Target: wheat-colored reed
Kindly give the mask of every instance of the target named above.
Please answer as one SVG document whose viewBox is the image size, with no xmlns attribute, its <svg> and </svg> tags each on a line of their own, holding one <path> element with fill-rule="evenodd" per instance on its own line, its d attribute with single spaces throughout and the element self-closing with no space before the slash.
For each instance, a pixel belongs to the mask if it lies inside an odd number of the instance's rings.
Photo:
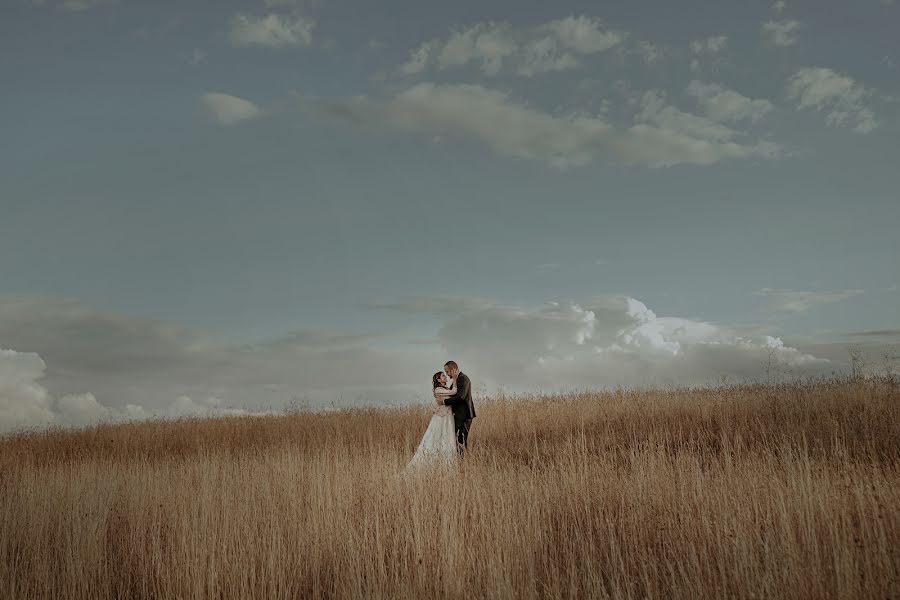
<svg viewBox="0 0 900 600">
<path fill-rule="evenodd" d="M 900 391 L 893 380 L 857 378 L 695 389 L 587 391 L 568 394 L 478 399 L 470 452 L 461 469 L 409 476 L 402 472 L 430 416 L 425 407 L 133 423 L 19 435 L 0 441 L 0 598 L 582 598 L 900 598 Z"/>
</svg>

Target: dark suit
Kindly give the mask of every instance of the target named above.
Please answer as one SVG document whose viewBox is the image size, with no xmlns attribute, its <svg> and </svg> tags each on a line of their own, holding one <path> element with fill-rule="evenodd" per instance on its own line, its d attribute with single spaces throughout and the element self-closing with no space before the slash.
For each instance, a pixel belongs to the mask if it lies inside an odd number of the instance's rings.
<svg viewBox="0 0 900 600">
<path fill-rule="evenodd" d="M 457 439 L 457 449 L 459 454 L 462 455 L 467 447 L 467 439 L 472 419 L 476 416 L 471 391 L 471 383 L 469 378 L 464 373 L 458 372 L 456 379 L 456 394 L 445 399 L 444 404 L 451 407 L 454 418 L 454 422 Z"/>
</svg>

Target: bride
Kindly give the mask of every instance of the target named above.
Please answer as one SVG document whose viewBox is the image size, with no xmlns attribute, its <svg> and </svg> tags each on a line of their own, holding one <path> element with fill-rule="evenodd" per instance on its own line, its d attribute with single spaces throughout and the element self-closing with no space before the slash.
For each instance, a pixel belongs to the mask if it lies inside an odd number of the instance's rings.
<svg viewBox="0 0 900 600">
<path fill-rule="evenodd" d="M 426 464 L 452 464 L 456 459 L 457 455 L 454 419 L 451 408 L 443 405 L 443 399 L 456 394 L 456 381 L 450 389 L 446 387 L 447 378 L 442 370 L 432 375 L 433 391 L 437 396 L 437 403 L 430 421 L 421 441 L 407 467 L 407 469 Z"/>
</svg>

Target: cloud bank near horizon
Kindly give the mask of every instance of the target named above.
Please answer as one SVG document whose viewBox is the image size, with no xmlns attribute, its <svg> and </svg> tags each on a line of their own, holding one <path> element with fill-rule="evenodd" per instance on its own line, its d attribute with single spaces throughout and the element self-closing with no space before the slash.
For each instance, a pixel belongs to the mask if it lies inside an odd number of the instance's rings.
<svg viewBox="0 0 900 600">
<path fill-rule="evenodd" d="M 428 401 L 430 375 L 449 357 L 459 361 L 483 392 L 543 390 L 644 385 L 697 385 L 714 383 L 724 377 L 734 380 L 762 378 L 768 361 L 791 375 L 816 375 L 836 370 L 840 365 L 789 346 L 773 335 L 744 335 L 734 327 L 699 320 L 658 316 L 638 299 L 620 295 L 602 295 L 583 302 L 553 302 L 532 306 L 503 305 L 489 300 L 447 297 L 414 298 L 404 302 L 368 306 L 373 309 L 432 316 L 439 322 L 435 343 L 412 344 L 395 334 L 357 334 L 305 331 L 244 345 L 229 345 L 205 334 L 170 323 L 103 314 L 74 300 L 7 298 L 0 301 L 0 431 L 57 425 L 87 425 L 98 422 L 192 415 L 253 414 L 281 411 L 293 404 L 314 408 L 404 405 Z"/>
</svg>

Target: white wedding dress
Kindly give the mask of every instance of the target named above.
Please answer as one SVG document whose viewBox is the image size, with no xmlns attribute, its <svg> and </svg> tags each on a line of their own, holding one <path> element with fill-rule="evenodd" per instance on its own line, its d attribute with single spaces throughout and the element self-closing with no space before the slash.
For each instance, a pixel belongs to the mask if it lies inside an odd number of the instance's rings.
<svg viewBox="0 0 900 600">
<path fill-rule="evenodd" d="M 457 459 L 456 436 L 453 415 L 450 406 L 435 406 L 435 409 L 420 443 L 406 469 L 412 469 L 424 466 L 436 466 L 453 464 Z M 441 388 L 435 389 L 444 399 L 456 393 L 455 381 L 451 389 Z"/>
</svg>

